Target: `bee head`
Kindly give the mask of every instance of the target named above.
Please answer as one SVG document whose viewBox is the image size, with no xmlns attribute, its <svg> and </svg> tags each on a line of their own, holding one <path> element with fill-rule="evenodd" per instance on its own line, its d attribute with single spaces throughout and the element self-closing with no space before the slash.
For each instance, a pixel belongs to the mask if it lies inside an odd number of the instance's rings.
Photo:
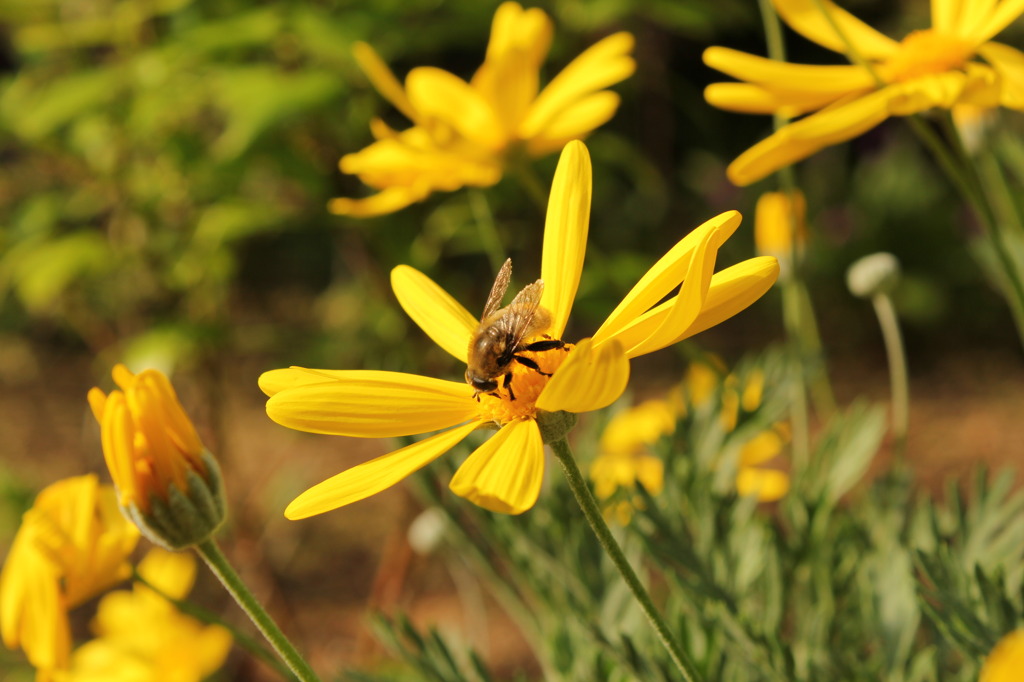
<svg viewBox="0 0 1024 682">
<path fill-rule="evenodd" d="M 478 374 L 471 369 L 467 369 L 465 375 L 466 382 L 474 388 L 479 393 L 485 393 L 495 391 L 498 387 L 498 381 L 494 378 L 489 378 Z"/>
</svg>

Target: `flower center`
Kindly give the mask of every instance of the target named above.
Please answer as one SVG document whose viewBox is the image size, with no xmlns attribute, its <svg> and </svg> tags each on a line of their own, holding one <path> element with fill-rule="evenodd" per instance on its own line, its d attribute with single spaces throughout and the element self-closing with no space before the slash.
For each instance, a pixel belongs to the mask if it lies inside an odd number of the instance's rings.
<svg viewBox="0 0 1024 682">
<path fill-rule="evenodd" d="M 574 344 L 567 343 L 561 348 L 533 352 L 523 351 L 516 355 L 537 364 L 538 370 L 515 360 L 510 366 L 511 378 L 498 377 L 499 388 L 491 393 L 482 393 L 478 395 L 481 418 L 500 424 L 504 424 L 518 418 L 533 418 L 537 415 L 536 401 L 553 374 L 566 358 Z M 530 341 L 541 340 L 541 336 Z"/>
<path fill-rule="evenodd" d="M 929 29 L 911 32 L 901 43 L 899 50 L 879 67 L 879 74 L 888 82 L 904 81 L 923 76 L 942 73 L 961 67 L 972 55 L 974 51 L 972 44 L 960 38 Z"/>
</svg>

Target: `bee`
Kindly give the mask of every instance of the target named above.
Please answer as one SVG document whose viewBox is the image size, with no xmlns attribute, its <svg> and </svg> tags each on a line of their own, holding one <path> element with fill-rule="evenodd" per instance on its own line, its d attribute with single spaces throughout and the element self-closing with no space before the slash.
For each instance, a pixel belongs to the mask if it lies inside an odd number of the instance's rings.
<svg viewBox="0 0 1024 682">
<path fill-rule="evenodd" d="M 518 363 L 547 376 L 533 359 L 519 354 L 523 352 L 536 352 L 564 348 L 565 342 L 549 337 L 526 345 L 522 341 L 546 330 L 551 322 L 551 314 L 540 306 L 544 285 L 543 280 L 537 280 L 520 291 L 508 306 L 499 308 L 509 285 L 511 274 L 511 259 L 507 259 L 500 270 L 490 292 L 479 324 L 470 341 L 465 379 L 476 391 L 476 397 L 481 393 L 491 393 L 497 390 L 501 377 L 511 400 L 516 400 L 511 384 L 513 362 Z"/>
</svg>

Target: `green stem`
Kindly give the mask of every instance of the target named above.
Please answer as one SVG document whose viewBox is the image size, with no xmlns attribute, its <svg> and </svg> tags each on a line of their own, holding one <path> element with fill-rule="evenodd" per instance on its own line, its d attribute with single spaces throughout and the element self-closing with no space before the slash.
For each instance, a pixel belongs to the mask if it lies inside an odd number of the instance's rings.
<svg viewBox="0 0 1024 682">
<path fill-rule="evenodd" d="M 230 624 L 220 619 L 217 615 L 198 605 L 188 601 L 171 596 L 148 580 L 133 567 L 132 580 L 142 585 L 174 605 L 177 610 L 202 622 L 209 625 L 217 625 L 228 630 L 237 644 L 255 657 L 260 659 L 286 679 L 291 680 L 296 679 L 290 670 L 272 653 L 263 646 L 254 638 Z"/>
<path fill-rule="evenodd" d="M 983 186 L 973 170 L 973 165 L 964 152 L 958 155 L 945 145 L 939 135 L 922 120 L 915 116 L 910 116 L 909 121 L 913 130 L 934 155 L 948 176 L 981 219 L 986 228 L 986 234 L 993 247 L 1009 288 L 1007 298 L 1022 343 L 1024 343 L 1024 283 L 1007 245 L 999 222 L 986 198 Z M 960 148 L 959 138 L 954 131 L 950 142 Z"/>
<path fill-rule="evenodd" d="M 515 165 L 515 174 L 520 183 L 542 214 L 546 215 L 548 200 L 548 192 L 533 170 L 531 166 L 526 159 Z"/>
<path fill-rule="evenodd" d="M 790 277 L 785 277 L 781 283 L 782 295 L 783 320 L 789 342 L 789 364 L 795 379 L 790 382 L 790 416 L 792 423 L 793 435 L 792 448 L 794 469 L 799 471 L 806 467 L 810 458 L 809 413 L 806 389 L 806 369 L 803 364 L 805 360 L 800 335 L 800 310 L 802 306 L 796 282 Z"/>
<path fill-rule="evenodd" d="M 892 407 L 892 428 L 894 439 L 894 450 L 898 463 L 905 457 L 909 418 L 909 383 L 905 350 L 895 308 L 890 297 L 883 293 L 872 296 L 872 301 L 881 329 L 886 350 L 890 376 Z"/>
<path fill-rule="evenodd" d="M 297 651 L 259 602 L 242 581 L 212 538 L 195 545 L 196 550 L 234 599 L 253 622 L 285 663 L 301 682 L 319 682 L 319 679 L 308 664 Z"/>
<path fill-rule="evenodd" d="M 476 222 L 481 243 L 495 274 L 499 271 L 506 258 L 504 248 L 488 201 L 484 192 L 477 188 L 468 192 L 470 208 Z"/>
<path fill-rule="evenodd" d="M 599 506 L 577 465 L 567 440 L 562 438 L 549 444 L 562 467 L 572 492 L 598 540 L 621 575 L 679 671 L 687 682 L 698 682 L 701 678 L 681 646 L 674 638 L 655 606 L 650 596 L 637 576 L 611 532 L 601 513 Z"/>
</svg>

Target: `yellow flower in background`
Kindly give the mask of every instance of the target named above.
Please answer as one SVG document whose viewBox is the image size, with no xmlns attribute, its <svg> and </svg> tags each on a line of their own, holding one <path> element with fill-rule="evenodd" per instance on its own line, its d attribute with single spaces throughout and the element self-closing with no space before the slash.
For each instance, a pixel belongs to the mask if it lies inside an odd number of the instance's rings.
<svg viewBox="0 0 1024 682">
<path fill-rule="evenodd" d="M 206 625 L 181 612 L 167 599 L 141 583 L 136 583 L 131 591 L 121 590 L 108 593 L 99 602 L 96 615 L 90 625 L 96 637 L 74 650 L 69 669 L 53 676 L 54 682 L 152 682 L 170 680 L 177 682 L 201 682 L 222 666 L 228 655 L 233 640 L 228 630 L 218 625 Z M 193 555 L 154 549 L 139 563 L 138 573 L 165 596 L 180 600 L 187 596 L 194 582 L 196 570 Z"/>
<path fill-rule="evenodd" d="M 511 362 L 512 378 L 494 391 L 478 393 L 466 383 L 382 371 L 287 369 L 270 371 L 260 376 L 260 387 L 268 395 L 267 414 L 281 425 L 309 432 L 360 437 L 394 437 L 444 430 L 419 442 L 347 470 L 301 494 L 284 512 L 289 519 L 305 518 L 357 501 L 390 487 L 443 454 L 478 428 L 498 426 L 498 431 L 464 461 L 449 485 L 455 493 L 493 511 L 516 514 L 531 508 L 539 495 L 544 466 L 542 434 L 537 419 L 541 413 L 577 413 L 602 408 L 618 398 L 628 381 L 629 359 L 661 349 L 729 318 L 755 301 L 774 283 L 779 270 L 775 258 L 757 257 L 713 274 L 717 250 L 739 225 L 740 215 L 733 211 L 709 220 L 685 237 L 651 268 L 591 338 L 559 348 L 524 354 L 538 369 Z M 565 147 L 555 173 L 546 220 L 541 271 L 544 290 L 539 304 L 548 325 L 522 341 L 560 338 L 565 329 L 581 275 L 589 221 L 592 170 L 586 147 L 576 140 Z M 412 267 L 400 266 L 392 270 L 392 286 L 402 307 L 426 334 L 463 364 L 480 322 L 437 284 Z M 679 293 L 663 301 L 676 288 Z"/>
<path fill-rule="evenodd" d="M 744 113 L 779 114 L 789 117 L 809 115 L 783 127 L 739 156 L 726 170 L 731 182 L 743 187 L 827 147 L 859 136 L 892 116 L 907 116 L 934 108 L 951 108 L 962 103 L 987 108 L 1001 106 L 1024 111 L 1024 52 L 991 40 L 1024 12 L 1024 6 L 1016 0 L 932 0 L 932 28 L 915 31 L 898 41 L 885 36 L 828 0 L 772 0 L 781 18 L 796 32 L 826 48 L 848 57 L 850 65 L 808 65 L 780 62 L 722 47 L 712 47 L 704 52 L 704 63 L 742 82 L 710 84 L 704 94 L 709 103 L 720 108 Z M 871 68 L 856 63 L 863 59 Z"/>
<path fill-rule="evenodd" d="M 1000 640 L 989 654 L 985 661 L 980 674 L 979 682 L 1019 682 L 1024 668 L 1024 628 L 1009 633 Z"/>
<path fill-rule="evenodd" d="M 127 558 L 137 544 L 139 532 L 119 511 L 113 488 L 99 483 L 95 474 L 60 480 L 39 493 L 31 509 L 25 513 L 0 575 L 0 633 L 6 646 L 12 649 L 21 648 L 32 665 L 42 672 L 56 670 L 67 666 L 71 643 L 67 611 L 132 575 Z"/>
<path fill-rule="evenodd" d="M 607 503 L 620 489 L 635 490 L 638 481 L 652 495 L 660 494 L 664 484 L 664 465 L 661 459 L 650 454 L 650 449 L 661 437 L 673 433 L 676 427 L 677 411 L 671 400 L 648 400 L 615 415 L 606 426 L 601 436 L 598 456 L 591 464 L 589 475 L 595 486 L 595 494 L 599 501 L 605 503 L 605 513 L 613 515 L 622 526 L 630 521 L 633 509 L 643 504 L 639 496 L 616 503 Z"/>
<path fill-rule="evenodd" d="M 795 247 L 799 258 L 807 239 L 806 216 L 806 201 L 802 192 L 796 189 L 793 193 L 779 192 L 766 192 L 759 197 L 755 210 L 755 223 L 754 232 L 756 249 L 759 254 L 775 256 L 783 263 L 790 262 Z"/>
<path fill-rule="evenodd" d="M 103 453 L 118 494 L 118 502 L 151 540 L 169 548 L 176 549 L 195 544 L 207 538 L 223 521 L 225 513 L 222 485 L 218 467 L 200 440 L 191 421 L 185 413 L 169 380 L 159 371 L 150 369 L 134 374 L 121 364 L 114 366 L 112 373 L 115 383 L 121 388 L 106 395 L 98 388 L 89 390 L 88 400 L 101 431 Z"/>
<path fill-rule="evenodd" d="M 391 213 L 426 198 L 433 191 L 453 191 L 465 186 L 486 187 L 497 183 L 513 156 L 541 157 L 561 149 L 571 140 L 582 138 L 614 116 L 620 97 L 605 89 L 629 77 L 635 69 L 632 34 L 622 32 L 606 37 L 579 55 L 545 87 L 540 90 L 540 70 L 551 44 L 553 29 L 549 16 L 538 8 L 524 9 L 514 1 L 500 4 L 494 17 L 485 60 L 469 82 L 436 67 L 418 67 L 408 73 L 404 87 L 369 45 L 357 42 L 354 52 L 359 64 L 379 93 L 415 124 L 398 133 L 376 118 L 370 127 L 376 141 L 363 150 L 341 157 L 340 168 L 380 192 L 364 199 L 336 198 L 329 203 L 331 213 L 364 217 Z"/>
<path fill-rule="evenodd" d="M 783 422 L 755 436 L 744 445 L 740 453 L 736 482 L 737 492 L 742 496 L 756 496 L 760 502 L 771 502 L 779 500 L 788 493 L 790 485 L 789 476 L 784 472 L 759 466 L 780 455 L 790 437 L 789 426 Z"/>
</svg>

